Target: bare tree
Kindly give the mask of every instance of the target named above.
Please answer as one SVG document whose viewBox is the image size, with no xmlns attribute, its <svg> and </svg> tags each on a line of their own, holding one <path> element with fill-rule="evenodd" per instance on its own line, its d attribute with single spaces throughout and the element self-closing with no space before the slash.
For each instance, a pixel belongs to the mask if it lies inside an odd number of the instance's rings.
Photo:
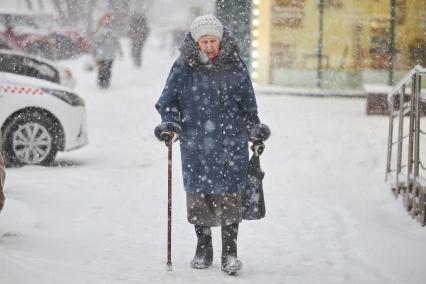
<svg viewBox="0 0 426 284">
<path fill-rule="evenodd" d="M 42 0 L 38 0 L 39 6 L 42 12 L 43 10 L 44 12 L 45 6 L 44 5 L 44 1 Z"/>
<path fill-rule="evenodd" d="M 66 13 L 62 5 L 63 2 L 60 0 L 53 0 L 53 3 L 56 9 L 57 10 L 61 20 L 64 20 L 66 17 Z"/>
<path fill-rule="evenodd" d="M 127 30 L 130 15 L 136 1 L 140 7 L 142 3 L 144 6 L 151 1 L 149 0 L 73 0 L 47 0 L 52 2 L 63 24 L 76 26 L 77 25 L 84 29 L 87 36 L 89 36 L 95 24 L 94 21 L 95 17 L 98 17 L 107 10 L 113 12 L 114 16 L 114 26 L 118 32 L 123 33 Z M 38 1 L 47 1 L 45 0 L 35 0 Z M 27 1 L 35 1 L 33 0 L 24 0 Z"/>
<path fill-rule="evenodd" d="M 85 2 L 78 0 L 66 0 L 67 14 L 67 22 L 70 23 L 75 23 L 80 21 L 80 19 L 81 11 L 85 11 L 83 10 Z"/>
<path fill-rule="evenodd" d="M 29 10 L 33 10 L 31 9 L 33 8 L 31 0 L 27 0 L 25 1 L 27 4 L 27 6 Z"/>
<path fill-rule="evenodd" d="M 93 30 L 93 13 L 96 0 L 88 0 L 87 7 L 88 8 L 84 11 L 87 11 L 85 27 L 86 38 L 90 38 L 91 35 Z"/>
</svg>

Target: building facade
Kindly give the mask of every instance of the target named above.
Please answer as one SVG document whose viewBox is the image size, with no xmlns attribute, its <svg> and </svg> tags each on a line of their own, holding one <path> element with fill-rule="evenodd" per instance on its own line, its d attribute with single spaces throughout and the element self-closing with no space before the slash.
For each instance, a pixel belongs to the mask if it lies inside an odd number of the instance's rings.
<svg viewBox="0 0 426 284">
<path fill-rule="evenodd" d="M 417 64 L 426 66 L 426 0 L 282 0 L 252 0 L 251 51 L 251 67 L 253 80 L 259 84 L 267 84 L 304 87 L 317 87 L 320 73 L 322 87 L 333 89 L 361 89 L 364 84 L 387 84 L 389 80 L 391 54 L 393 54 L 393 73 L 395 80 L 401 78 L 405 72 Z M 391 2 L 395 3 L 394 40 L 394 53 L 390 48 L 391 36 Z M 324 4 L 322 16 L 320 16 L 320 2 Z M 320 20 L 322 20 L 322 33 L 320 27 Z"/>
</svg>

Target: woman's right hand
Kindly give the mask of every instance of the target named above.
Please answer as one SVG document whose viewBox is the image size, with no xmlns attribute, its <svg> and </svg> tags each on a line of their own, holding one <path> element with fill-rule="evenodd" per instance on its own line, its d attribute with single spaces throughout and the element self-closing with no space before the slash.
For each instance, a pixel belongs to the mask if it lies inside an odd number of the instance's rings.
<svg viewBox="0 0 426 284">
<path fill-rule="evenodd" d="M 156 136 L 159 141 L 164 141 L 166 145 L 167 147 L 171 141 L 172 142 L 176 141 L 178 137 L 181 132 L 182 131 L 180 126 L 176 123 L 172 122 L 163 122 L 156 127 L 154 131 L 155 136 Z"/>
<path fill-rule="evenodd" d="M 171 141 L 172 143 L 176 140 L 173 138 L 177 135 L 172 131 L 165 131 L 160 134 L 160 141 L 164 141 L 166 145 L 167 147 Z"/>
</svg>

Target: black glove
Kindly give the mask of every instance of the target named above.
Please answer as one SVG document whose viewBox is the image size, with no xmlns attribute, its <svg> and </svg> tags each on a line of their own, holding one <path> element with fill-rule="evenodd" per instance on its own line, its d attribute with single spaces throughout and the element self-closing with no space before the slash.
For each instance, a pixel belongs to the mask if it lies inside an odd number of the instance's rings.
<svg viewBox="0 0 426 284">
<path fill-rule="evenodd" d="M 155 136 L 156 136 L 159 141 L 164 141 L 168 147 L 170 142 L 173 142 L 177 140 L 179 135 L 182 131 L 180 126 L 176 123 L 172 122 L 163 122 L 156 127 L 154 131 Z"/>
<path fill-rule="evenodd" d="M 261 142 L 266 141 L 269 137 L 271 133 L 270 129 L 269 128 L 266 124 L 259 123 L 253 127 L 249 134 L 249 140 L 252 142 Z"/>
</svg>

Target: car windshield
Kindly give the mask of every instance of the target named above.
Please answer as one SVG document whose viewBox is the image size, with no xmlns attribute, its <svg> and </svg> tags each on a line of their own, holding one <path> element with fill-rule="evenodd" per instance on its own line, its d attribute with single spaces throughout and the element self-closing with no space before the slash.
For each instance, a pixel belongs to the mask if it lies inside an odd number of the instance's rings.
<svg viewBox="0 0 426 284">
<path fill-rule="evenodd" d="M 45 63 L 36 60 L 31 58 L 21 56 L 6 54 L 0 54 L 0 71 L 5 72 L 28 76 L 36 78 L 41 79 L 47 80 L 55 83 L 59 83 L 59 75 L 55 69 L 51 66 Z"/>
<path fill-rule="evenodd" d="M 15 32 L 22 33 L 40 33 L 40 23 L 33 16 L 27 15 L 2 14 L 0 14 L 0 32 L 4 32 L 7 31 L 8 27 L 12 27 Z"/>
</svg>

